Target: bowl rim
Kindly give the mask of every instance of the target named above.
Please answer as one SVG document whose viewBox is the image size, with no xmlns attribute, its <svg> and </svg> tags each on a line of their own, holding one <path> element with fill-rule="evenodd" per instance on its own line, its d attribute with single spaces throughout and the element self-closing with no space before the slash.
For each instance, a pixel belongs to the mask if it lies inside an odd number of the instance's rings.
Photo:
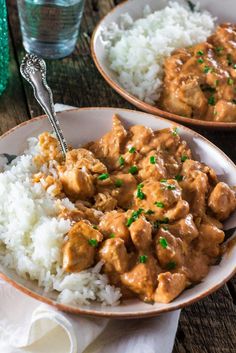
<svg viewBox="0 0 236 353">
<path fill-rule="evenodd" d="M 124 313 L 118 312 L 109 313 L 104 311 L 97 311 L 93 309 L 86 309 L 60 303 L 52 299 L 41 294 L 39 294 L 19 283 L 15 280 L 10 278 L 4 273 L 0 272 L 0 278 L 8 283 L 18 290 L 27 295 L 39 301 L 52 306 L 64 312 L 91 317 L 100 317 L 116 319 L 126 319 L 145 318 L 158 316 L 161 314 L 184 308 L 202 299 L 211 294 L 220 288 L 236 274 L 236 265 L 227 277 L 226 277 L 218 283 L 197 296 L 182 303 L 174 306 L 145 312 L 145 311 L 130 312 L 128 311 Z M 99 110 L 104 111 L 102 110 L 112 111 L 117 110 L 118 114 L 124 112 L 129 112 L 135 114 L 142 114 L 163 120 L 173 125 L 173 121 L 158 116 L 139 111 L 121 108 L 107 107 L 86 107 L 82 108 L 74 108 L 56 113 L 59 115 L 72 112 L 86 111 Z M 188 132 L 193 136 L 198 137 L 211 146 L 224 156 L 231 165 L 236 169 L 235 163 L 219 148 L 210 141 L 200 134 L 187 127 L 177 123 L 176 126 Z M 22 128 L 23 126 L 32 124 L 38 121 L 47 119 L 47 115 L 42 115 L 23 122 L 7 131 L 0 136 L 0 141 L 17 130 Z M 236 246 L 235 242 L 234 246 Z"/>
<path fill-rule="evenodd" d="M 119 94 L 126 100 L 138 108 L 145 112 L 166 118 L 171 120 L 190 125 L 198 127 L 204 127 L 208 129 L 220 129 L 224 130 L 231 129 L 236 129 L 236 122 L 225 122 L 207 121 L 199 119 L 194 119 L 181 116 L 161 109 L 156 106 L 153 106 L 141 100 L 129 92 L 118 83 L 115 82 L 104 70 L 96 52 L 96 41 L 99 35 L 100 28 L 101 28 L 103 23 L 112 13 L 116 12 L 118 8 L 125 7 L 128 2 L 134 0 L 126 0 L 121 3 L 117 5 L 113 8 L 103 17 L 100 20 L 97 24 L 92 34 L 90 45 L 90 47 L 92 58 L 98 70 L 107 83 Z"/>
</svg>

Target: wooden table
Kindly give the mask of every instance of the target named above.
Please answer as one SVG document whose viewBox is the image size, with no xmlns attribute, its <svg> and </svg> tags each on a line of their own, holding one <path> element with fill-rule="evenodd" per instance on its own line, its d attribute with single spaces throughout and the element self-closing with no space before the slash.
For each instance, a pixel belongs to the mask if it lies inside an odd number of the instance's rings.
<svg viewBox="0 0 236 353">
<path fill-rule="evenodd" d="M 90 39 L 94 28 L 99 19 L 103 16 L 120 1 L 114 0 L 87 0 L 79 38 L 76 49 L 72 55 L 62 60 L 48 61 L 48 81 L 54 92 L 55 102 L 59 102 L 80 107 L 89 106 L 109 106 L 136 109 L 127 102 L 111 89 L 106 83 L 98 72 L 92 60 L 90 50 Z M 236 353 L 236 278 L 212 295 L 182 311 L 173 353 Z M 19 65 L 24 53 L 20 31 L 15 0 L 8 0 L 8 7 L 10 31 L 10 77 L 8 86 L 6 91 L 0 99 L 0 129 L 1 133 L 28 119 L 42 114 L 41 110 L 33 97 L 31 87 L 21 79 L 19 72 Z M 199 130 L 199 132 L 218 146 L 232 159 L 236 162 L 236 145 L 235 132 L 216 132 Z"/>
</svg>

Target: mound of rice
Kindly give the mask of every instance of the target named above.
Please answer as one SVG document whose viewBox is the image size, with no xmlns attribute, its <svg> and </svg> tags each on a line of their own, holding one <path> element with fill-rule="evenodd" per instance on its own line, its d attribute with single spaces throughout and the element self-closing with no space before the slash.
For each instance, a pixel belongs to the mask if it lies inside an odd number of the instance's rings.
<svg viewBox="0 0 236 353">
<path fill-rule="evenodd" d="M 50 190 L 46 191 L 41 184 L 32 182 L 32 176 L 39 171 L 33 162 L 33 158 L 39 151 L 38 140 L 34 138 L 29 140 L 29 149 L 21 156 L 15 159 L 9 166 L 5 166 L 0 176 L 0 261 L 3 265 L 15 270 L 20 276 L 38 281 L 39 286 L 44 287 L 46 291 L 56 290 L 60 293 L 57 300 L 64 303 L 87 304 L 91 301 L 98 301 L 105 305 L 117 305 L 121 295 L 120 290 L 108 284 L 108 278 L 100 273 L 103 263 L 99 263 L 93 268 L 79 273 L 69 274 L 63 273 L 62 266 L 61 248 L 64 237 L 70 228 L 70 221 L 58 217 L 61 205 L 73 210 L 74 205 L 67 199 L 58 200 L 51 195 Z"/>
<path fill-rule="evenodd" d="M 129 14 L 122 15 L 120 19 L 120 24 L 113 23 L 103 31 L 102 35 L 105 45 L 108 60 L 110 67 L 117 75 L 118 80 L 123 88 L 141 100 L 153 105 L 159 99 L 163 80 L 163 63 L 165 58 L 170 55 L 173 50 L 182 47 L 190 46 L 206 40 L 206 39 L 212 32 L 214 28 L 214 19 L 207 11 L 199 12 L 197 7 L 193 13 L 187 3 L 187 1 L 184 6 L 176 2 L 170 2 L 168 6 L 162 10 L 151 13 L 150 7 L 146 6 L 144 10 L 144 17 L 134 21 Z"/>
</svg>

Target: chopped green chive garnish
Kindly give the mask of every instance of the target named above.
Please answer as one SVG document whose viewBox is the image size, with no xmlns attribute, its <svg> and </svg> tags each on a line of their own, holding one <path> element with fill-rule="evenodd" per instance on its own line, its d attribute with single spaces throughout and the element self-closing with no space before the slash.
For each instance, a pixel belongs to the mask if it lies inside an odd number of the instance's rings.
<svg viewBox="0 0 236 353">
<path fill-rule="evenodd" d="M 234 84 L 234 80 L 230 78 L 229 77 L 227 81 L 228 85 L 233 85 Z"/>
<path fill-rule="evenodd" d="M 236 69 L 236 64 L 235 65 L 234 63 L 233 68 Z"/>
<path fill-rule="evenodd" d="M 150 158 L 150 162 L 151 164 L 155 164 L 156 163 L 156 159 L 155 156 L 151 156 Z"/>
<path fill-rule="evenodd" d="M 154 222 L 154 226 L 155 228 L 159 228 L 160 226 L 160 225 L 164 224 L 168 224 L 169 222 L 169 218 L 166 217 L 161 220 L 158 220 Z"/>
<path fill-rule="evenodd" d="M 166 267 L 168 270 L 172 270 L 176 268 L 176 263 L 174 261 L 170 261 L 172 262 L 167 263 Z"/>
<path fill-rule="evenodd" d="M 162 247 L 162 248 L 166 249 L 168 245 L 168 244 L 167 240 L 163 237 L 160 237 L 159 240 L 159 242 Z"/>
<path fill-rule="evenodd" d="M 208 66 L 205 66 L 203 70 L 204 73 L 212 72 L 212 68 Z"/>
<path fill-rule="evenodd" d="M 178 135 L 178 131 L 177 127 L 175 127 L 172 132 L 173 137 L 174 136 L 177 136 Z"/>
<path fill-rule="evenodd" d="M 127 221 L 126 225 L 129 227 L 134 221 L 138 219 L 138 217 L 145 211 L 141 208 L 140 207 L 137 211 L 133 211 L 130 218 Z"/>
<path fill-rule="evenodd" d="M 185 162 L 188 158 L 186 155 L 182 155 L 184 156 L 181 156 L 181 162 Z"/>
<path fill-rule="evenodd" d="M 236 99 L 233 99 L 232 102 L 234 104 L 236 104 Z"/>
<path fill-rule="evenodd" d="M 142 192 L 141 188 L 142 189 L 144 185 L 143 184 L 139 184 L 137 187 L 137 195 L 136 193 L 137 198 L 141 199 L 142 200 L 146 198 L 146 195 Z"/>
<path fill-rule="evenodd" d="M 99 242 L 95 239 L 89 239 L 88 241 L 89 245 L 91 245 L 93 247 L 97 247 L 98 243 Z"/>
<path fill-rule="evenodd" d="M 167 190 L 175 190 L 176 188 L 176 186 L 172 184 L 166 184 L 165 186 Z"/>
<path fill-rule="evenodd" d="M 99 180 L 105 180 L 109 178 L 109 174 L 108 173 L 104 173 L 99 176 L 98 177 Z"/>
<path fill-rule="evenodd" d="M 119 159 L 119 164 L 120 166 L 124 166 L 125 162 L 125 161 L 124 157 L 120 156 Z"/>
<path fill-rule="evenodd" d="M 201 50 L 200 49 L 197 53 L 198 56 L 200 56 L 204 55 L 204 52 Z"/>
<path fill-rule="evenodd" d="M 178 174 L 179 175 L 176 175 L 174 179 L 178 181 L 178 182 L 183 180 L 183 176 Z"/>
<path fill-rule="evenodd" d="M 115 238 L 115 234 L 113 233 L 112 232 L 109 236 L 109 238 Z"/>
<path fill-rule="evenodd" d="M 163 229 L 167 231 L 168 229 L 168 227 L 166 226 L 162 226 Z"/>
<path fill-rule="evenodd" d="M 131 147 L 129 150 L 129 154 L 130 153 L 132 154 L 136 152 L 136 148 L 135 147 Z"/>
<path fill-rule="evenodd" d="M 160 208 L 164 208 L 164 203 L 160 202 L 158 202 L 158 201 L 153 204 Z"/>
<path fill-rule="evenodd" d="M 215 82 L 215 86 L 218 86 L 219 85 L 219 81 L 218 78 Z"/>
<path fill-rule="evenodd" d="M 201 58 L 200 58 L 196 61 L 201 64 L 205 61 Z"/>
<path fill-rule="evenodd" d="M 155 212 L 152 210 L 150 209 L 146 211 L 145 214 L 150 215 L 154 214 Z"/>
<path fill-rule="evenodd" d="M 136 220 L 134 219 L 133 219 L 132 217 L 128 219 L 126 223 L 126 224 L 128 227 Z"/>
<path fill-rule="evenodd" d="M 93 225 L 92 228 L 97 230 L 99 228 L 95 225 Z"/>
<path fill-rule="evenodd" d="M 229 54 L 227 56 L 227 61 L 229 66 L 231 66 L 233 63 L 232 56 L 233 55 Z"/>
<path fill-rule="evenodd" d="M 131 166 L 129 170 L 129 173 L 133 174 L 131 175 L 137 174 L 138 170 L 137 166 Z"/>
<path fill-rule="evenodd" d="M 217 53 L 219 53 L 225 49 L 222 47 L 216 47 L 215 49 Z"/>
<path fill-rule="evenodd" d="M 161 179 L 160 182 L 162 183 L 166 183 L 167 181 L 167 179 Z"/>
<path fill-rule="evenodd" d="M 123 184 L 123 180 L 119 179 L 115 180 L 115 186 L 117 187 L 121 187 Z"/>
<path fill-rule="evenodd" d="M 146 263 L 148 258 L 148 256 L 146 255 L 141 255 L 139 258 L 139 262 L 142 263 Z"/>
<path fill-rule="evenodd" d="M 212 95 L 213 96 L 210 96 L 208 100 L 208 104 L 214 106 L 216 104 L 215 99 L 216 98 Z"/>
</svg>

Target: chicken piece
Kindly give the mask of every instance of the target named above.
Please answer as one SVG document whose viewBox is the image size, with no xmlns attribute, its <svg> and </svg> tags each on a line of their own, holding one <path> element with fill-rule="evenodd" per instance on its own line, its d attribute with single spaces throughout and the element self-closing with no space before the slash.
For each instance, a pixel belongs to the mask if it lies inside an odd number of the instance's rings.
<svg viewBox="0 0 236 353">
<path fill-rule="evenodd" d="M 197 244 L 196 248 L 201 252 L 204 254 L 208 255 L 209 257 L 216 258 L 220 253 L 220 244 L 223 242 L 224 238 L 224 232 L 215 226 L 211 224 L 204 224 L 204 223 L 200 225 L 199 230 L 199 236 L 197 240 Z"/>
<path fill-rule="evenodd" d="M 80 199 L 84 200 L 90 198 L 94 195 L 95 191 L 95 188 L 94 188 L 92 175 L 84 170 L 80 169 L 75 168 L 77 167 L 72 167 L 69 169 L 60 168 L 59 171 L 59 176 L 62 183 L 65 194 L 73 200 Z"/>
<path fill-rule="evenodd" d="M 159 130 L 154 132 L 154 136 L 152 139 L 150 143 L 150 148 L 151 146 L 153 150 L 162 151 L 166 151 L 170 154 L 174 154 L 178 148 L 180 143 L 181 143 L 180 137 L 176 132 L 175 134 L 172 128 L 167 128 L 165 129 Z"/>
<path fill-rule="evenodd" d="M 175 154 L 175 158 L 179 161 L 181 161 L 182 156 L 186 156 L 188 161 L 189 160 L 192 158 L 192 154 L 190 149 L 187 144 L 186 141 L 182 140 L 178 146 L 176 151 Z M 182 168 L 182 164 L 181 162 L 181 166 Z"/>
<path fill-rule="evenodd" d="M 102 234 L 97 230 L 93 228 L 90 224 L 85 221 L 78 221 L 70 230 L 68 234 L 68 239 L 64 245 L 62 249 L 63 259 L 63 269 L 67 272 L 79 272 L 88 268 L 93 265 L 94 261 L 95 252 L 95 248 L 98 242 L 101 242 L 103 238 Z"/>
<path fill-rule="evenodd" d="M 222 230 L 223 229 L 223 225 L 220 221 L 213 217 L 208 215 L 204 215 L 202 219 L 202 223 L 204 223 L 212 225 Z"/>
<path fill-rule="evenodd" d="M 138 294 L 141 299 L 148 302 L 153 301 L 153 297 L 154 291 L 156 287 L 157 281 L 157 273 L 159 272 L 158 268 L 156 264 L 156 260 L 149 254 L 145 263 L 140 263 L 134 266 L 130 271 L 125 273 L 121 275 L 121 280 L 122 284 L 135 293 Z"/>
<path fill-rule="evenodd" d="M 205 213 L 206 207 L 206 199 L 209 188 L 208 178 L 206 174 L 200 171 L 195 170 L 197 171 L 190 172 L 192 173 L 182 181 L 181 184 L 183 191 L 183 199 L 185 199 L 188 203 L 190 207 L 190 213 L 192 213 L 194 218 L 198 217 L 202 218 Z"/>
<path fill-rule="evenodd" d="M 181 48 L 174 51 L 173 51 L 172 55 L 167 57 L 164 63 L 165 73 L 165 82 L 172 82 L 181 71 L 184 64 L 185 63 L 191 58 L 191 54 L 184 48 Z"/>
<path fill-rule="evenodd" d="M 179 75 L 182 70 L 184 64 L 191 58 L 191 54 L 185 49 L 180 49 L 173 52 L 171 56 L 167 57 L 164 63 L 164 70 L 165 74 L 163 91 L 160 99 L 160 103 L 161 107 L 170 112 L 181 115 L 191 117 L 192 112 L 191 108 L 185 103 L 179 99 L 178 95 L 179 81 L 175 78 L 179 76 Z"/>
<path fill-rule="evenodd" d="M 83 213 L 84 217 L 83 218 L 87 220 L 91 223 L 97 225 L 100 221 L 104 214 L 100 211 L 96 209 L 87 207 L 80 201 L 77 201 L 75 204 L 76 208 Z"/>
<path fill-rule="evenodd" d="M 128 151 L 131 147 L 135 147 L 136 150 L 143 154 L 147 153 L 147 151 L 149 148 L 150 142 L 154 135 L 152 129 L 141 125 L 133 125 L 129 130 L 129 139 L 126 145 Z"/>
<path fill-rule="evenodd" d="M 192 77 L 188 76 L 186 77 L 181 77 L 181 84 L 178 92 L 180 92 L 178 96 L 181 101 L 185 103 L 190 107 L 192 111 L 191 115 L 193 115 L 200 118 L 204 116 L 206 114 L 208 107 L 208 103 L 207 99 L 202 91 L 200 87 L 199 79 L 195 77 Z M 195 64 L 196 66 L 196 62 L 194 57 Z"/>
<path fill-rule="evenodd" d="M 119 157 L 122 153 L 122 148 L 125 144 L 127 133 L 117 115 L 113 115 L 113 123 L 112 130 L 106 134 L 99 140 L 88 147 L 94 153 L 96 157 L 104 162 L 108 166 L 111 171 L 119 167 Z"/>
<path fill-rule="evenodd" d="M 95 174 L 99 174 L 106 173 L 107 169 L 105 165 L 95 157 L 93 153 L 84 148 L 80 148 L 78 149 L 74 149 L 70 151 L 66 154 L 66 165 L 67 167 L 76 165 L 77 168 L 80 169 L 86 170 L 90 172 Z"/>
<path fill-rule="evenodd" d="M 95 200 L 94 208 L 104 212 L 111 211 L 115 209 L 117 205 L 117 200 L 110 195 L 109 192 L 105 192 L 103 193 L 98 193 L 95 197 L 94 196 Z"/>
<path fill-rule="evenodd" d="M 159 180 L 167 178 L 167 172 L 165 166 L 164 160 L 158 152 L 154 150 L 153 150 L 148 153 L 146 157 L 145 157 L 139 162 L 138 167 L 139 168 L 138 177 L 142 180 L 153 178 L 157 180 Z"/>
<path fill-rule="evenodd" d="M 193 249 L 189 251 L 189 256 L 186 257 L 185 264 L 185 265 L 178 271 L 184 274 L 189 282 L 194 283 L 199 283 L 204 278 L 205 278 L 209 271 L 209 265 L 210 261 L 209 260 L 209 256 L 205 254 L 200 251 L 196 250 Z"/>
<path fill-rule="evenodd" d="M 65 244 L 62 249 L 63 257 L 63 267 L 64 271 L 69 272 L 79 272 L 84 270 L 92 266 L 94 262 L 95 252 L 95 248 L 90 245 L 88 241 L 83 235 L 79 234 L 73 233 L 70 238 Z"/>
<path fill-rule="evenodd" d="M 112 212 L 107 212 L 102 218 L 99 225 L 99 230 L 103 233 L 105 237 L 110 237 L 112 233 L 112 235 L 116 238 L 120 238 L 124 240 L 126 244 L 128 244 L 130 240 L 130 235 L 129 230 L 126 224 L 127 223 L 127 219 L 126 214 L 121 212 L 115 211 L 110 211 Z"/>
<path fill-rule="evenodd" d="M 81 211 L 76 209 L 70 210 L 66 208 L 63 208 L 58 217 L 61 218 L 65 219 L 69 219 L 70 221 L 74 223 L 79 222 L 79 221 L 84 219 L 85 217 L 84 213 Z"/>
<path fill-rule="evenodd" d="M 173 84 L 172 89 L 168 87 L 168 91 L 163 92 L 162 99 L 160 102 L 160 104 L 163 109 L 164 110 L 169 112 L 175 114 L 185 117 L 187 117 L 191 118 L 192 116 L 192 111 L 191 107 L 179 99 L 178 94 L 175 93 L 178 92 L 178 81 L 177 83 Z M 167 87 L 167 84 L 165 84 L 164 87 Z"/>
<path fill-rule="evenodd" d="M 191 241 L 197 237 L 199 233 L 197 228 L 193 220 L 193 216 L 189 213 L 186 217 L 180 220 L 173 224 L 167 226 L 170 233 L 174 235 L 176 237 L 180 237 L 184 242 L 188 244 L 192 242 Z"/>
<path fill-rule="evenodd" d="M 137 187 L 137 182 L 135 178 L 132 174 L 128 174 L 118 173 L 111 176 L 111 179 L 113 183 L 113 189 L 115 184 L 115 190 L 112 191 L 112 195 L 117 201 L 118 206 L 124 209 L 127 209 L 132 205 L 133 201 L 133 194 Z"/>
<path fill-rule="evenodd" d="M 63 188 L 67 196 L 71 197 L 73 199 L 82 199 L 82 200 L 90 198 L 95 194 L 95 188 L 93 182 L 93 173 L 103 173 L 107 171 L 106 167 L 99 161 L 97 160 L 91 152 L 84 149 L 78 149 L 67 152 L 65 165 L 58 166 L 59 176 L 63 186 Z"/>
<path fill-rule="evenodd" d="M 166 213 L 167 213 L 169 209 L 173 209 L 181 198 L 181 190 L 178 184 L 175 180 L 169 180 L 160 182 L 153 180 L 148 180 L 140 184 L 139 188 L 143 194 L 141 198 L 136 196 L 134 200 L 136 208 L 141 208 L 145 210 L 152 210 L 153 214 L 149 218 L 153 220 L 161 220 L 166 217 Z"/>
<path fill-rule="evenodd" d="M 40 134 L 38 140 L 39 138 L 39 141 L 40 151 L 43 157 L 45 163 L 51 160 L 56 160 L 57 162 L 61 162 L 63 159 L 60 148 L 57 138 L 56 138 L 48 132 L 43 132 L 45 133 Z"/>
<path fill-rule="evenodd" d="M 113 239 L 108 239 L 104 241 L 99 251 L 99 258 L 105 262 L 104 268 L 105 272 L 111 272 L 115 271 L 119 273 L 123 273 L 128 270 L 129 266 L 129 257 L 123 239 L 119 238 L 111 238 Z"/>
<path fill-rule="evenodd" d="M 187 160 L 183 163 L 182 168 L 181 174 L 188 177 L 191 177 L 192 172 L 196 171 L 200 171 L 206 174 L 207 175 L 209 184 L 212 186 L 217 185 L 215 184 L 219 181 L 218 180 L 216 173 L 212 168 L 208 166 L 203 163 L 190 159 L 185 159 Z"/>
<path fill-rule="evenodd" d="M 218 26 L 214 34 L 208 38 L 208 42 L 212 43 L 216 48 L 223 48 L 222 53 L 222 55 L 229 55 L 229 53 L 232 57 L 232 61 L 235 62 L 236 60 L 236 55 L 235 51 L 236 43 L 236 28 L 234 24 L 227 23 L 223 23 Z"/>
<path fill-rule="evenodd" d="M 129 229 L 131 238 L 137 250 L 143 251 L 147 251 L 149 248 L 151 244 L 152 240 L 152 228 L 151 224 L 142 217 L 141 217 L 136 220 L 136 221 L 132 223 Z"/>
<path fill-rule="evenodd" d="M 184 246 L 183 241 L 179 238 L 172 235 L 168 230 L 164 230 L 162 227 L 158 232 L 156 237 L 155 238 L 156 255 L 160 264 L 162 268 L 167 269 L 170 263 L 173 263 L 175 267 L 179 267 L 183 265 L 185 256 L 184 251 Z"/>
<path fill-rule="evenodd" d="M 177 220 L 178 220 L 181 218 L 183 218 L 188 215 L 189 211 L 189 205 L 187 201 L 183 200 L 179 200 L 175 206 L 167 211 L 164 216 L 168 218 L 170 222 Z"/>
<path fill-rule="evenodd" d="M 235 122 L 236 120 L 236 104 L 231 101 L 231 102 L 224 100 L 220 100 L 216 103 L 214 113 L 214 121 L 221 122 L 219 121 L 226 122 Z"/>
<path fill-rule="evenodd" d="M 158 286 L 155 292 L 154 299 L 155 302 L 165 303 L 169 303 L 170 302 L 178 296 L 186 287 L 187 283 L 185 275 L 184 275 L 180 273 L 174 273 L 166 272 L 158 275 Z"/>
<path fill-rule="evenodd" d="M 96 240 L 96 242 L 100 242 L 103 240 L 103 236 L 100 231 L 94 228 L 89 222 L 85 220 L 82 220 L 78 222 L 73 226 L 68 234 L 69 239 L 72 233 L 81 234 L 88 240 Z"/>
<path fill-rule="evenodd" d="M 208 205 L 214 214 L 215 214 L 216 218 L 222 221 L 228 218 L 231 213 L 236 209 L 236 195 L 235 191 L 230 188 L 227 184 L 223 182 L 219 182 L 215 187 L 211 193 L 208 200 Z"/>
<path fill-rule="evenodd" d="M 218 220 L 222 221 L 228 218 L 232 212 L 236 209 L 236 192 L 235 188 L 232 188 L 225 183 L 223 182 L 219 182 L 212 191 L 209 197 L 208 201 L 208 205 Z M 216 218 L 215 221 L 217 221 Z"/>
</svg>

